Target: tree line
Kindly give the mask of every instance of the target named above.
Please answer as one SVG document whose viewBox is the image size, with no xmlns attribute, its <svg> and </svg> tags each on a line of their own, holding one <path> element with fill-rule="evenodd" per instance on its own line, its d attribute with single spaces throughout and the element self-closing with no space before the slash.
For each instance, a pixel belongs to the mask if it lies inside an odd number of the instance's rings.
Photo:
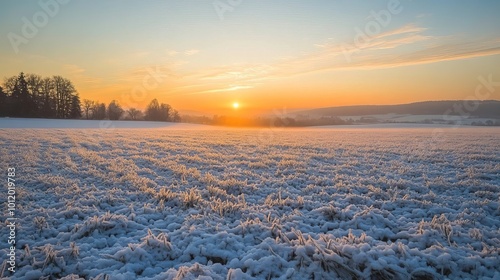
<svg viewBox="0 0 500 280">
<path fill-rule="evenodd" d="M 81 114 L 79 97 L 75 88 L 71 81 L 60 76 L 44 77 L 34 74 L 25 74 L 21 72 L 18 76 L 13 76 L 5 79 L 2 87 L 0 87 L 0 116 L 17 117 L 48 118 L 79 118 Z"/>
<path fill-rule="evenodd" d="M 19 75 L 5 78 L 3 86 L 0 86 L 0 117 L 50 118 L 67 119 L 77 119 L 81 118 L 97 120 L 109 119 L 114 120 L 124 119 L 131 120 L 164 121 L 177 122 L 181 121 L 178 111 L 172 108 L 169 104 L 159 103 L 157 99 L 152 100 L 144 112 L 136 108 L 132 108 L 125 110 L 115 99 L 107 105 L 103 103 L 86 99 L 81 102 L 75 87 L 71 81 L 60 76 L 45 77 L 35 74 L 24 74 L 22 71 Z"/>
<path fill-rule="evenodd" d="M 123 109 L 121 105 L 115 100 L 111 101 L 108 105 L 95 101 L 84 99 L 82 103 L 82 117 L 86 119 L 100 120 L 105 119 L 114 120 L 118 120 L 122 119 L 127 120 L 140 120 L 153 121 L 176 122 L 180 122 L 181 118 L 179 112 L 171 107 L 169 104 L 159 103 L 157 99 L 153 99 L 146 108 L 144 112 L 135 108 Z"/>
<path fill-rule="evenodd" d="M 300 127 L 315 126 L 338 125 L 346 125 L 355 123 L 351 120 L 344 120 L 338 117 L 321 117 L 297 116 L 283 116 L 265 117 L 249 118 L 229 116 L 222 116 L 214 115 L 213 117 L 184 115 L 183 118 L 183 122 L 211 125 L 225 126 L 246 127 Z"/>
</svg>

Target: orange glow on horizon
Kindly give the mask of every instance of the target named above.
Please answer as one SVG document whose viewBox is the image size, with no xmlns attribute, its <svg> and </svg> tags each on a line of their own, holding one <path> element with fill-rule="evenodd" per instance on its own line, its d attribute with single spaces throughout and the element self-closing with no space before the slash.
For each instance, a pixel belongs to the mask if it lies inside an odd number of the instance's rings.
<svg viewBox="0 0 500 280">
<path fill-rule="evenodd" d="M 425 2 L 413 3 L 405 8 L 405 16 L 376 28 L 374 34 L 365 33 L 373 23 L 380 23 L 368 12 L 387 8 L 385 3 L 371 3 L 362 8 L 354 2 L 324 1 L 319 5 L 310 5 L 304 1 L 288 6 L 285 13 L 281 4 L 275 1 L 256 1 L 240 7 L 222 22 L 210 5 L 193 6 L 186 2 L 156 1 L 150 5 L 135 3 L 119 4 L 112 1 L 87 2 L 82 1 L 61 9 L 61 16 L 32 37 L 0 44 L 0 79 L 11 77 L 23 72 L 48 77 L 59 75 L 72 81 L 82 101 L 86 99 L 108 104 L 114 99 L 125 109 L 133 108 L 144 110 L 153 99 L 169 105 L 184 115 L 252 117 L 281 112 L 340 106 L 363 105 L 391 105 L 425 101 L 470 99 L 474 95 L 480 75 L 496 82 L 500 79 L 500 35 L 497 29 L 500 19 L 496 12 L 500 2 L 490 1 L 481 5 L 433 5 Z M 36 1 L 4 1 L 6 16 L 2 25 L 13 34 L 22 35 L 24 28 L 21 20 L 28 12 L 41 9 Z M 111 6 L 120 15 L 133 13 L 135 17 L 112 17 L 109 13 Z M 448 21 L 434 20 L 449 16 L 451 12 L 457 13 Z M 465 17 L 477 20 L 462 21 Z"/>
</svg>

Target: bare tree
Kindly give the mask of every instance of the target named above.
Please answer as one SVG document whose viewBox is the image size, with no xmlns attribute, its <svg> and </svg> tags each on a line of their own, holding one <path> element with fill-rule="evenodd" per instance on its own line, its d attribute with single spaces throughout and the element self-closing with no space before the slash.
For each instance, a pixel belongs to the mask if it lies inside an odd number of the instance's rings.
<svg viewBox="0 0 500 280">
<path fill-rule="evenodd" d="M 56 99 L 54 88 L 54 84 L 52 79 L 48 77 L 47 77 L 43 79 L 42 84 L 42 100 L 44 101 L 41 101 L 42 107 L 40 108 L 42 116 L 51 118 L 55 117 L 55 113 Z"/>
<path fill-rule="evenodd" d="M 40 75 L 34 74 L 27 74 L 26 76 L 26 80 L 28 88 L 29 93 L 31 96 L 34 102 L 35 110 L 37 112 L 36 116 L 40 116 L 43 106 L 44 108 L 43 100 L 44 102 L 43 93 L 43 79 Z"/>
<path fill-rule="evenodd" d="M 84 98 L 82 106 L 86 119 L 90 119 L 91 118 L 90 113 L 92 112 L 95 105 L 95 102 Z"/>
<path fill-rule="evenodd" d="M 161 103 L 160 108 L 160 121 L 167 121 L 165 122 L 171 121 L 171 115 L 172 107 L 168 104 Z"/>
<path fill-rule="evenodd" d="M 9 116 L 30 117 L 57 118 L 80 118 L 81 114 L 80 110 L 81 106 L 79 97 L 75 88 L 71 81 L 60 76 L 47 77 L 45 78 L 36 74 L 29 74 L 25 75 L 21 72 L 18 76 L 9 77 L 4 79 L 3 90 L 5 97 L 5 103 L 9 103 Z"/>
<path fill-rule="evenodd" d="M 12 95 L 12 94 L 17 83 L 17 76 L 10 76 L 12 77 L 8 77 L 4 78 L 3 89 L 4 93 L 9 96 Z"/>
<path fill-rule="evenodd" d="M 153 99 L 150 103 L 147 108 L 145 114 L 145 120 L 152 121 L 164 121 L 168 122 L 173 120 L 174 116 L 173 108 L 168 104 L 162 103 L 160 104 L 157 99 Z"/>
<path fill-rule="evenodd" d="M 127 110 L 127 114 L 128 114 L 130 119 L 132 120 L 136 120 L 139 119 L 142 114 L 143 113 L 139 110 L 134 108 L 129 108 L 131 109 Z"/>
<path fill-rule="evenodd" d="M 177 110 L 173 110 L 172 117 L 172 122 L 181 122 L 181 118 L 178 111 Z"/>
<path fill-rule="evenodd" d="M 51 79 L 53 79 L 54 87 L 56 98 L 56 118 L 68 118 L 71 113 L 71 105 L 73 100 L 73 96 L 76 94 L 76 90 L 70 80 L 64 78 L 60 76 L 55 76 Z"/>
<path fill-rule="evenodd" d="M 8 103 L 8 98 L 6 94 L 3 92 L 3 88 L 1 86 L 0 89 L 0 117 L 7 116 L 9 112 L 8 111 L 8 106 L 7 101 Z"/>
</svg>

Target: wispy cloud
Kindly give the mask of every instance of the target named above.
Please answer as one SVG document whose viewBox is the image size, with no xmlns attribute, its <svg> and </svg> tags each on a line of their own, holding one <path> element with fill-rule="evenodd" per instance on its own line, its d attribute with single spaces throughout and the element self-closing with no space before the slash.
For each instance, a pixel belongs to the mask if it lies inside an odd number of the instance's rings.
<svg viewBox="0 0 500 280">
<path fill-rule="evenodd" d="M 86 85 L 84 86 L 89 87 L 91 86 L 96 87 L 100 85 L 102 81 L 102 78 L 99 78 L 93 77 L 87 74 L 85 69 L 77 65 L 73 64 L 65 64 L 61 66 L 64 69 L 65 75 L 76 83 L 82 85 Z"/>
<path fill-rule="evenodd" d="M 277 61 L 273 64 L 239 65 L 227 66 L 216 69 L 209 70 L 207 75 L 201 76 L 201 80 L 212 80 L 227 81 L 243 83 L 251 81 L 284 77 L 309 73 L 319 71 L 330 71 L 348 69 L 368 69 L 396 67 L 470 58 L 500 54 L 500 38 L 495 38 L 479 41 L 468 41 L 462 38 L 447 36 L 433 36 L 425 34 L 429 29 L 413 24 L 409 24 L 398 28 L 384 32 L 364 40 L 359 40 L 358 44 L 345 42 L 335 42 L 331 39 L 324 43 L 316 44 L 317 50 L 308 54 Z"/>
<path fill-rule="evenodd" d="M 201 91 L 195 92 L 191 94 L 215 93 L 218 93 L 235 91 L 240 90 L 249 89 L 254 88 L 254 86 L 244 85 L 233 85 L 235 86 L 231 86 L 224 88 L 219 88 Z"/>
<path fill-rule="evenodd" d="M 77 65 L 71 64 L 65 64 L 67 65 L 63 65 L 64 70 L 69 74 L 72 75 L 76 75 L 81 74 L 85 72 L 85 69 L 84 69 Z"/>
<path fill-rule="evenodd" d="M 380 33 L 374 36 L 362 35 L 358 35 L 349 42 L 336 42 L 332 39 L 325 43 L 315 45 L 321 49 L 315 53 L 309 54 L 310 58 L 318 58 L 333 57 L 342 55 L 349 61 L 352 55 L 358 53 L 362 52 L 389 49 L 393 49 L 404 46 L 414 44 L 420 42 L 429 41 L 435 38 L 431 36 L 422 34 L 428 29 L 409 24 L 399 28 Z"/>
<path fill-rule="evenodd" d="M 170 57 L 176 56 L 180 53 L 179 52 L 174 50 L 167 50 L 166 52 L 168 56 L 172 56 Z"/>
<path fill-rule="evenodd" d="M 196 49 L 190 49 L 192 50 L 188 50 L 184 51 L 184 53 L 186 56 L 190 56 L 198 54 L 201 51 Z"/>
<path fill-rule="evenodd" d="M 255 88 L 256 86 L 260 85 L 263 80 L 267 79 L 266 75 L 271 72 L 270 66 L 264 65 L 256 65 L 230 65 L 222 66 L 196 71 L 179 76 L 179 77 L 185 85 L 183 86 L 178 86 L 167 91 L 166 96 L 188 95 L 197 94 L 218 93 L 235 91 Z"/>
<path fill-rule="evenodd" d="M 454 36 L 432 36 L 424 34 L 427 29 L 412 24 L 380 34 L 358 45 L 351 45 L 343 43 L 322 45 L 322 50 L 301 58 L 296 58 L 284 63 L 280 68 L 285 69 L 287 65 L 302 65 L 311 71 L 320 70 L 333 70 L 353 68 L 363 68 L 367 69 L 397 67 L 438 62 L 443 61 L 455 60 L 500 54 L 500 38 L 494 38 L 472 41 Z M 321 61 L 313 66 L 311 61 Z M 301 74 L 300 70 L 295 74 Z"/>
<path fill-rule="evenodd" d="M 176 95 L 208 93 L 221 93 L 254 88 L 266 81 L 276 79 L 322 71 L 332 71 L 356 69 L 376 69 L 434 63 L 442 61 L 456 60 L 500 54 L 500 38 L 494 38 L 483 40 L 468 41 L 464 38 L 449 36 L 431 36 L 427 28 L 413 24 L 408 24 L 397 28 L 389 30 L 363 40 L 347 42 L 337 42 L 332 39 L 316 44 L 316 49 L 309 53 L 284 59 L 280 59 L 268 64 L 246 64 L 228 65 L 199 70 L 194 72 L 181 75 L 184 83 L 190 83 L 189 88 L 183 88 L 170 94 Z M 194 50 L 175 52 L 175 55 L 193 55 L 199 52 Z"/>
<path fill-rule="evenodd" d="M 431 47 L 396 57 L 391 57 L 391 60 L 385 63 L 377 62 L 381 66 L 386 66 L 390 67 L 405 66 L 411 65 L 433 63 L 443 61 L 457 60 L 464 59 L 487 56 L 496 55 L 500 54 L 500 39 L 494 39 L 492 40 L 486 40 L 482 42 L 462 42 L 458 43 L 450 42 L 444 42 L 433 47 Z"/>
<path fill-rule="evenodd" d="M 246 65 L 235 65 L 223 66 L 211 69 L 205 74 L 200 77 L 201 80 L 247 80 L 252 78 L 265 76 L 273 71 L 272 66 L 261 64 L 254 64 L 250 65 L 248 64 Z"/>
<path fill-rule="evenodd" d="M 192 49 L 181 51 L 177 50 L 173 50 L 167 49 L 166 52 L 167 56 L 172 57 L 178 56 L 181 55 L 188 56 L 192 56 L 197 54 L 201 52 L 200 50 L 196 49 Z"/>
</svg>

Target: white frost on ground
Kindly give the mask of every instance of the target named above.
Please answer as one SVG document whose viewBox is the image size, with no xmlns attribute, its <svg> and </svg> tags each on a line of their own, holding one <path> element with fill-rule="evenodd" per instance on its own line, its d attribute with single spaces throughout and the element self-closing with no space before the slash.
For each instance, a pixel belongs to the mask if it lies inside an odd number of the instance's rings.
<svg viewBox="0 0 500 280">
<path fill-rule="evenodd" d="M 466 128 L 445 130 L 439 140 L 432 140 L 433 128 L 395 129 L 310 129 L 306 130 L 198 129 L 189 130 L 161 129 L 44 129 L 0 129 L 0 168 L 15 167 L 17 171 L 18 269 L 13 277 L 6 270 L 3 275 L 15 279 L 37 279 L 41 277 L 73 279 L 185 279 L 500 279 L 500 130 L 495 128 Z M 0 259 L 7 259 L 7 241 L 0 242 Z M 6 220 L 5 196 L 1 196 L 1 222 Z M 0 236 L 7 236 L 8 228 L 0 227 Z"/>
<path fill-rule="evenodd" d="M 103 121 L 93 120 L 76 120 L 54 119 L 19 118 L 0 118 L 0 128 L 50 128 L 81 129 L 114 129 L 137 128 L 158 128 L 181 129 L 192 129 L 198 127 L 202 127 L 207 128 L 207 126 L 181 123 L 158 122 L 148 121 L 126 121 L 122 120 L 118 121 L 102 120 Z"/>
</svg>

